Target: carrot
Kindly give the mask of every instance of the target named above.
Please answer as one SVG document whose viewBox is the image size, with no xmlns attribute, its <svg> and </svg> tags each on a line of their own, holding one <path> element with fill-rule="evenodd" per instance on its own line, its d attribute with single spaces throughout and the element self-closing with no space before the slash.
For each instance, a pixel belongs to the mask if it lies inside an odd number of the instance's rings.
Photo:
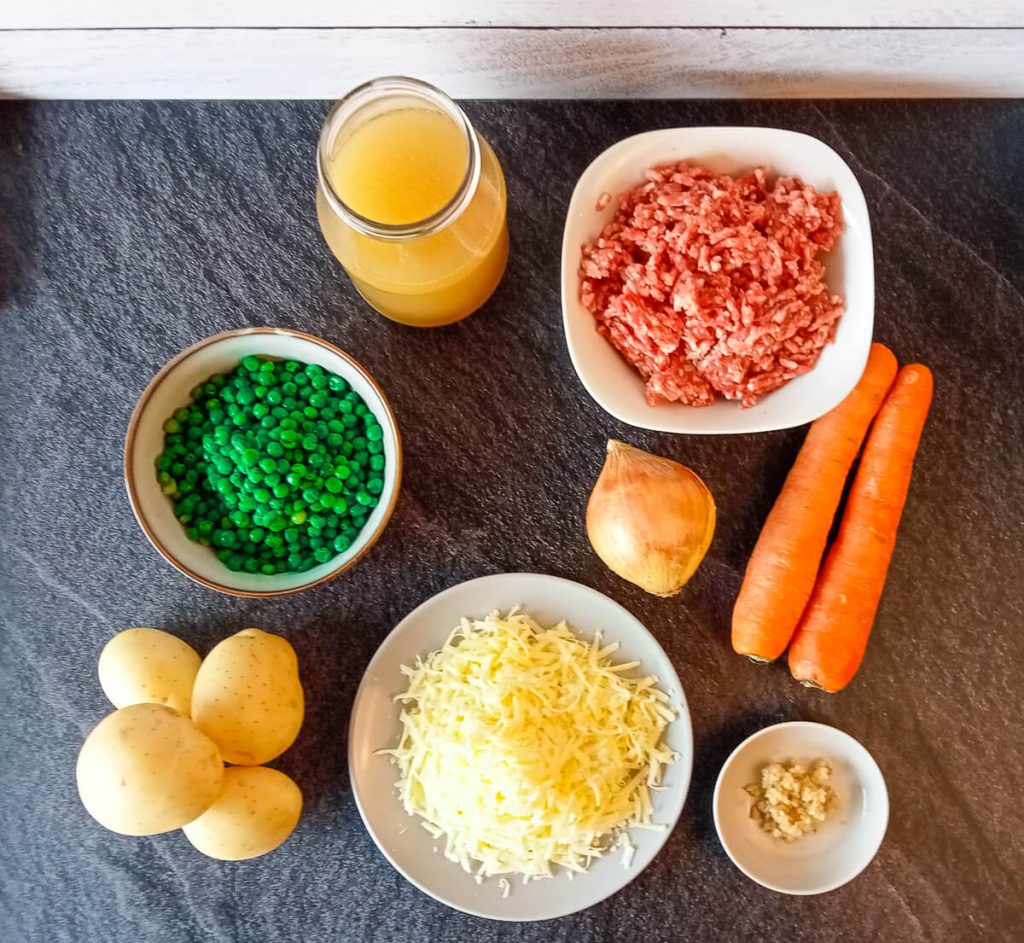
<svg viewBox="0 0 1024 943">
<path fill-rule="evenodd" d="M 732 643 L 735 651 L 757 661 L 773 661 L 785 651 L 813 589 L 826 542 L 850 469 L 871 423 L 896 375 L 897 361 L 889 349 L 877 343 L 872 345 L 865 371 L 856 387 L 838 406 L 813 423 L 780 494 L 767 519 L 749 561 L 732 617 Z"/>
<path fill-rule="evenodd" d="M 828 555 L 809 602 L 792 641 L 788 659 L 793 678 L 834 693 L 849 683 L 861 663 L 882 592 L 911 478 L 913 462 L 932 398 L 933 378 L 928 368 L 917 363 L 902 368 L 871 429 L 835 542 Z"/>
</svg>

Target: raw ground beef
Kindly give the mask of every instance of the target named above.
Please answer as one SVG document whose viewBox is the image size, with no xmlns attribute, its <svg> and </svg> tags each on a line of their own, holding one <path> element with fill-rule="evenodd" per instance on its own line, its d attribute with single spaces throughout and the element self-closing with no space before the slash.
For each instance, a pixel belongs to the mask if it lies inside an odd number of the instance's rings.
<svg viewBox="0 0 1024 943">
<path fill-rule="evenodd" d="M 766 167 L 735 178 L 683 163 L 649 169 L 644 183 L 620 198 L 618 211 L 596 242 L 582 247 L 580 298 L 596 320 L 597 328 L 645 378 L 647 402 L 674 401 L 700 406 L 713 404 L 717 393 L 750 407 L 763 394 L 812 369 L 824 345 L 831 341 L 844 306 L 841 298 L 829 293 L 820 256 L 834 246 L 842 230 L 839 194 L 821 193 L 794 177 L 778 177 L 769 187 Z"/>
</svg>

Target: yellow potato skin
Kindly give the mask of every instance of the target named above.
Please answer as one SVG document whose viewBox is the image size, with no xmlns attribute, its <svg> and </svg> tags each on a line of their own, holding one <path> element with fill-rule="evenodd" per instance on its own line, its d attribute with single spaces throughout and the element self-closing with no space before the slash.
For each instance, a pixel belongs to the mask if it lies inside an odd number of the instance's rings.
<svg viewBox="0 0 1024 943">
<path fill-rule="evenodd" d="M 303 692 L 299 678 L 297 657 L 291 645 L 285 639 L 250 627 L 220 642 L 202 662 L 194 684 L 191 711 L 193 723 L 216 743 L 227 762 L 247 766 L 262 765 L 276 758 L 293 743 L 301 727 L 304 714 Z"/>
<path fill-rule="evenodd" d="M 183 828 L 186 837 L 203 855 L 222 860 L 243 860 L 260 856 L 274 850 L 289 837 L 298 822 L 302 807 L 302 794 L 295 782 L 282 772 L 266 767 L 230 767 L 226 770 L 221 794 L 209 809 Z"/>
<path fill-rule="evenodd" d="M 155 628 L 136 627 L 122 631 L 107 643 L 100 655 L 98 669 L 100 684 L 105 694 L 116 709 L 142 703 L 166 704 L 185 716 L 189 717 L 193 685 L 202 660 L 197 652 L 180 638 Z"/>
<path fill-rule="evenodd" d="M 88 812 L 104 827 L 124 835 L 152 835 L 177 829 L 201 815 L 220 795 L 224 773 L 223 761 L 215 743 L 172 707 L 154 704 L 137 704 L 115 711 L 99 723 L 88 736 L 79 754 L 75 773 L 80 796 Z"/>
</svg>

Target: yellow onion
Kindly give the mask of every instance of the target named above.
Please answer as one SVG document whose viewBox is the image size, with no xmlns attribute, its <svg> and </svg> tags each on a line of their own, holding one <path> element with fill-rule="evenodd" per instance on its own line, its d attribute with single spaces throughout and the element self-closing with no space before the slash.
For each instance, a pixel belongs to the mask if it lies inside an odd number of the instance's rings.
<svg viewBox="0 0 1024 943">
<path fill-rule="evenodd" d="M 693 471 L 679 463 L 630 446 L 617 440 L 608 440 L 606 461 L 589 499 L 586 518 L 588 536 L 596 553 L 613 572 L 653 594 L 665 597 L 675 595 L 690 579 L 705 555 L 714 534 L 716 513 L 713 497 L 704 483 Z"/>
</svg>

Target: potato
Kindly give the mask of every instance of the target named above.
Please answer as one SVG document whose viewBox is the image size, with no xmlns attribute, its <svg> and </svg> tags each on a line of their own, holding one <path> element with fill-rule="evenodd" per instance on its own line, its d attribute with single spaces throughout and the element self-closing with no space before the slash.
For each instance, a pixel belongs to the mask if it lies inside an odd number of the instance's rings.
<svg viewBox="0 0 1024 943">
<path fill-rule="evenodd" d="M 155 628 L 129 628 L 114 636 L 104 648 L 100 656 L 98 669 L 101 688 L 116 709 L 142 703 L 154 703 L 168 705 L 185 716 L 189 717 L 193 684 L 201 659 L 197 652 L 181 639 Z"/>
<path fill-rule="evenodd" d="M 303 721 L 304 703 L 296 655 L 291 645 L 285 639 L 250 627 L 220 642 L 202 662 L 193 688 L 192 715 L 194 723 L 216 743 L 226 761 L 237 765 L 254 766 L 263 764 L 282 754 L 295 740 Z"/>
<path fill-rule="evenodd" d="M 225 768 L 216 744 L 173 708 L 155 704 L 137 704 L 115 711 L 99 723 L 88 736 L 79 754 L 76 772 L 79 794 L 88 812 L 104 827 L 125 835 L 152 835 L 179 828 L 201 815 L 219 795 Z"/>
<path fill-rule="evenodd" d="M 302 806 L 302 794 L 295 782 L 283 773 L 271 768 L 259 767 L 229 767 L 225 772 L 223 788 L 220 796 L 203 814 L 183 828 L 186 837 L 202 853 L 221 860 L 243 860 L 266 854 L 280 845 L 290 836 L 298 821 Z"/>
</svg>

